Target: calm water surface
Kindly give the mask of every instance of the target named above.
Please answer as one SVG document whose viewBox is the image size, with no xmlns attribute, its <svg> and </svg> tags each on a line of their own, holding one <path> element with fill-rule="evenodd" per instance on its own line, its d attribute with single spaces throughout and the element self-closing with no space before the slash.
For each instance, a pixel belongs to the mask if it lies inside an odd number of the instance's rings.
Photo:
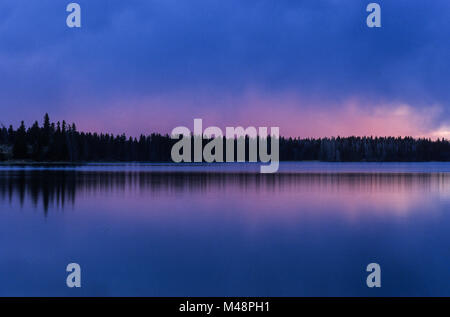
<svg viewBox="0 0 450 317">
<path fill-rule="evenodd" d="M 22 167 L 0 166 L 0 296 L 53 296 L 285 296 L 361 296 L 450 295 L 450 164 L 434 163 L 413 164 L 337 163 L 283 163 L 278 174 L 262 175 L 257 173 L 258 166 L 241 164 L 229 165 L 183 166 L 144 164 L 97 164 L 75 167 L 54 166 L 36 167 Z M 66 288 L 66 265 L 72 261 L 82 266 L 82 286 L 79 290 Z M 382 269 L 382 288 L 370 289 L 365 286 L 366 264 L 378 262 Z"/>
</svg>

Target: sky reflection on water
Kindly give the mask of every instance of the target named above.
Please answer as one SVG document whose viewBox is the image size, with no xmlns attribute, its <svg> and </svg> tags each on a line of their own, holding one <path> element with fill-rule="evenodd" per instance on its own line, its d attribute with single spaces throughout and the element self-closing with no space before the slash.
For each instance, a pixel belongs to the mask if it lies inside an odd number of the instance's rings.
<svg viewBox="0 0 450 317">
<path fill-rule="evenodd" d="M 269 175 L 246 173 L 178 172 L 148 171 L 144 170 L 38 170 L 4 169 L 0 171 L 0 273 L 2 280 L 0 295 L 90 295 L 99 296 L 122 295 L 151 296 L 257 296 L 368 295 L 450 295 L 448 263 L 450 259 L 449 237 L 450 174 L 437 172 L 433 173 L 361 173 L 351 172 L 329 173 L 284 173 Z M 65 285 L 65 266 L 71 262 L 81 263 L 82 273 L 82 289 L 68 289 Z M 365 266 L 371 262 L 380 263 L 382 270 L 382 289 L 368 289 L 365 285 Z"/>
</svg>

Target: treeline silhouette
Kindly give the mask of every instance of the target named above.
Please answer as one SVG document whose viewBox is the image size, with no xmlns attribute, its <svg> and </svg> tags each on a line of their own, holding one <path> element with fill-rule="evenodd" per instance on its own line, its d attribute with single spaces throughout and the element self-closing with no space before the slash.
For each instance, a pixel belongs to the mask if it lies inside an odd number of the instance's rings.
<svg viewBox="0 0 450 317">
<path fill-rule="evenodd" d="M 126 137 L 125 134 L 117 135 L 79 132 L 74 124 L 68 125 L 65 121 L 54 123 L 50 122 L 49 114 L 45 114 L 42 126 L 36 121 L 31 127 L 26 128 L 23 121 L 16 131 L 10 124 L 9 128 L 2 126 L 0 130 L 0 160 L 30 160 L 40 162 L 100 162 L 104 161 L 171 162 L 171 148 L 178 140 L 171 139 L 169 135 L 164 135 L 153 133 L 147 136 L 142 135 L 138 138 Z M 340 137 L 312 139 L 288 138 L 280 137 L 280 161 L 318 160 L 323 161 L 381 161 L 450 161 L 450 142 L 444 139 L 433 140 L 424 138 L 416 139 L 409 137 Z M 248 148 L 249 139 L 246 138 L 246 158 L 248 161 Z M 224 158 L 226 153 L 224 141 Z M 235 158 L 237 145 L 235 141 Z M 202 142 L 206 144 L 208 140 Z"/>
</svg>

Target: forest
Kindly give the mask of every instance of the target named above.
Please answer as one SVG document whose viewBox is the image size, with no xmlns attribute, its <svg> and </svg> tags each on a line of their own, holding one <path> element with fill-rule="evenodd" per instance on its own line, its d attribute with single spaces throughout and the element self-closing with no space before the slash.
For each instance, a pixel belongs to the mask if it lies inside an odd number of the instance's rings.
<svg viewBox="0 0 450 317">
<path fill-rule="evenodd" d="M 65 121 L 54 123 L 50 122 L 49 114 L 45 114 L 42 126 L 37 121 L 30 127 L 25 127 L 24 122 L 17 128 L 1 126 L 0 131 L 0 161 L 70 162 L 171 162 L 171 148 L 178 140 L 171 139 L 169 135 L 163 135 L 155 133 L 148 135 L 142 135 L 138 138 L 128 137 L 124 134 L 119 135 L 78 132 L 75 124 L 68 125 Z M 396 161 L 400 162 L 441 161 L 450 161 L 450 144 L 448 140 L 442 139 L 433 140 L 424 138 L 417 139 L 410 137 L 354 137 L 310 138 L 289 138 L 281 137 L 279 141 L 280 161 L 294 161 L 313 160 L 335 162 L 352 162 L 370 161 L 381 162 Z"/>
</svg>

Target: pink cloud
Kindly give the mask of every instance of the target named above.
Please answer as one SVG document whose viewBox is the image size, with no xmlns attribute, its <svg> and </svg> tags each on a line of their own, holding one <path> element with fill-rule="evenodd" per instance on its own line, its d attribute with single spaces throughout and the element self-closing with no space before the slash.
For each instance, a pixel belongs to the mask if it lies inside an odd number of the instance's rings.
<svg viewBox="0 0 450 317">
<path fill-rule="evenodd" d="M 342 102 L 331 104 L 319 101 L 305 100 L 294 93 L 266 94 L 254 91 L 237 96 L 223 96 L 216 94 L 197 92 L 188 92 L 168 95 L 112 98 L 108 100 L 80 102 L 85 105 L 81 110 L 68 106 L 65 116 L 76 122 L 79 130 L 104 132 L 136 136 L 153 132 L 168 133 L 177 126 L 186 126 L 192 130 L 194 117 L 203 119 L 204 126 L 218 126 L 223 129 L 227 126 L 276 126 L 280 127 L 280 134 L 284 136 L 303 137 L 349 136 L 353 135 L 364 136 L 390 136 L 439 137 L 446 136 L 445 129 L 433 126 L 433 122 L 439 114 L 439 107 L 434 105 L 422 110 L 401 102 L 369 103 L 355 97 Z M 103 107 L 97 107 L 100 102 Z"/>
</svg>

